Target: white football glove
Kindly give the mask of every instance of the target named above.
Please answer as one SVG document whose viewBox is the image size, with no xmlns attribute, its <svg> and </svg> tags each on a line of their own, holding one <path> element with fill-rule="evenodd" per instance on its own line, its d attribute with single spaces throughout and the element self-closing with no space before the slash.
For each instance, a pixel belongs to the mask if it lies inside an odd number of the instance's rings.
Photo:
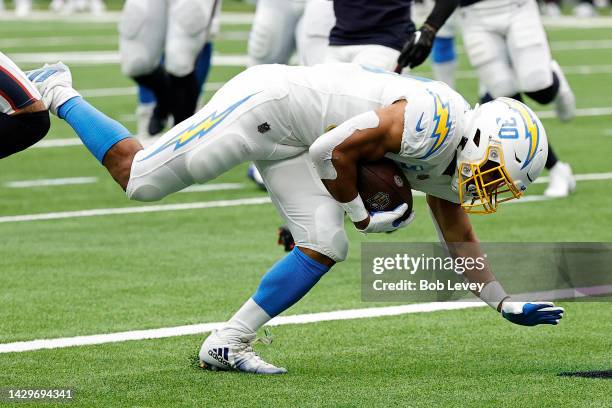
<svg viewBox="0 0 612 408">
<path fill-rule="evenodd" d="M 404 215 L 408 208 L 408 204 L 404 203 L 391 211 L 371 212 L 370 215 L 370 220 L 368 226 L 364 229 L 359 231 L 363 233 L 372 233 L 391 232 L 401 228 L 403 228 L 410 224 L 415 218 L 414 210 L 406 220 L 400 221 L 397 220 Z"/>
</svg>

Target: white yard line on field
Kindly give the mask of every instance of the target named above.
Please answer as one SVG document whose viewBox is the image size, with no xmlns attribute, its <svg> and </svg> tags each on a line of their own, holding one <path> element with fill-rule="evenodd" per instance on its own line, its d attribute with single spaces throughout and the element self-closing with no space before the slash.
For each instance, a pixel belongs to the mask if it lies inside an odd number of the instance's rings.
<svg viewBox="0 0 612 408">
<path fill-rule="evenodd" d="M 82 336 L 34 340 L 0 344 L 0 353 L 9 353 L 92 345 L 139 340 L 165 338 L 206 333 L 221 327 L 225 322 L 208 323 L 151 329 L 110 333 Z M 483 302 L 477 301 L 454 301 L 452 302 L 438 302 L 420 303 L 396 306 L 364 308 L 284 316 L 278 316 L 266 324 L 270 326 L 277 326 L 293 324 L 301 324 L 393 316 L 420 313 L 466 309 L 484 307 L 488 305 Z M 563 299 L 608 294 L 612 292 L 612 285 L 604 285 L 583 288 L 565 289 L 528 293 L 517 295 L 517 299 Z"/>
<path fill-rule="evenodd" d="M 0 15 L 0 21 L 6 21 L 10 22 L 15 21 L 22 23 L 33 22 L 48 22 L 85 23 L 102 23 L 115 24 L 120 21 L 121 13 L 117 11 L 109 11 L 100 14 L 94 15 L 86 13 L 66 15 L 58 14 L 47 11 L 40 11 L 36 10 L 26 17 L 22 18 L 16 17 L 14 13 L 8 12 Z M 571 16 L 559 16 L 553 18 L 543 17 L 542 21 L 547 28 L 558 28 L 563 29 L 570 28 L 591 29 L 612 27 L 612 18 L 604 16 L 600 16 L 589 18 L 578 18 Z M 220 20 L 221 24 L 246 25 L 251 24 L 255 14 L 248 12 L 223 12 L 220 16 Z M 39 26 L 33 26 L 35 29 Z M 47 30 L 49 28 L 41 27 Z"/>
<path fill-rule="evenodd" d="M 44 187 L 54 186 L 75 185 L 96 183 L 99 179 L 96 177 L 73 177 L 71 178 L 37 179 L 29 180 L 8 181 L 4 185 L 9 188 L 21 188 Z M 181 193 L 206 192 L 244 189 L 245 185 L 242 183 L 209 183 L 211 184 L 193 185 L 178 192 Z"/>
<path fill-rule="evenodd" d="M 0 14 L 0 21 L 7 21 L 11 22 L 16 21 L 23 23 L 32 22 L 52 22 L 81 23 L 104 23 L 115 24 L 119 22 L 121 17 L 121 12 L 117 11 L 108 11 L 98 14 L 81 13 L 68 15 L 55 13 L 48 11 L 33 10 L 28 16 L 22 17 L 17 17 L 14 13 L 10 12 Z M 220 15 L 220 23 L 225 24 L 244 25 L 252 23 L 254 17 L 254 13 L 225 12 Z"/>
<path fill-rule="evenodd" d="M 589 173 L 585 174 L 575 174 L 573 178 L 577 181 L 591 181 L 608 180 L 612 179 L 612 173 Z M 537 179 L 533 184 L 544 184 L 549 182 L 549 176 L 542 176 Z"/>
<path fill-rule="evenodd" d="M 48 220 L 66 219 L 112 215 L 134 214 L 139 213 L 162 212 L 189 210 L 211 208 L 219 208 L 250 205 L 258 205 L 271 203 L 268 196 L 264 197 L 255 197 L 231 200 L 206 201 L 200 202 L 176 204 L 168 204 L 141 206 L 110 208 L 70 211 L 33 214 L 6 216 L 0 217 L 0 223 L 22 222 Z"/>
<path fill-rule="evenodd" d="M 120 64 L 120 56 L 118 51 L 115 50 L 111 51 L 73 51 L 51 52 L 44 52 L 6 53 L 16 64 L 41 64 L 50 62 L 61 61 L 69 65 L 89 65 L 116 64 Z M 246 66 L 249 58 L 245 55 L 225 55 L 217 53 L 213 55 L 212 64 L 216 66 Z"/>
<path fill-rule="evenodd" d="M 118 36 L 110 36 L 67 36 L 45 37 L 6 38 L 0 38 L 0 49 L 23 47 L 33 47 L 38 48 L 50 46 L 85 45 L 84 46 L 104 44 L 111 45 L 116 45 L 118 42 Z"/>
<path fill-rule="evenodd" d="M 5 186 L 11 188 L 25 188 L 47 186 L 60 186 L 67 185 L 84 184 L 88 184 L 97 182 L 97 177 L 75 177 L 71 178 L 66 178 L 44 179 L 31 180 L 11 181 L 5 183 Z"/>
<path fill-rule="evenodd" d="M 4 216 L 0 217 L 0 223 L 8 223 L 77 218 L 114 215 L 191 210 L 198 209 L 230 207 L 248 205 L 258 205 L 270 203 L 270 199 L 266 197 L 252 197 L 232 200 L 207 201 L 178 204 L 167 204 L 127 207 L 94 209 L 74 211 L 57 212 Z M 214 184 L 194 185 L 181 192 L 198 192 L 241 189 L 245 187 L 243 183 L 218 183 Z M 575 175 L 576 181 L 596 181 L 612 179 L 612 173 L 592 173 Z M 508 204 L 517 204 L 550 200 L 550 198 L 543 195 L 529 195 L 517 200 L 509 201 Z M 548 177 L 542 177 L 535 180 L 537 184 L 548 182 Z M 424 193 L 417 191 L 413 191 L 414 197 L 424 197 Z"/>
<path fill-rule="evenodd" d="M 62 35 L 58 36 L 32 37 L 12 37 L 0 39 L 0 49 L 10 48 L 29 47 L 37 48 L 74 45 L 83 45 L 85 49 L 90 45 L 97 44 L 117 45 L 119 40 L 117 35 L 81 36 L 75 36 Z M 608 49 L 612 48 L 612 39 L 604 39 L 584 40 L 566 40 L 550 41 L 550 46 L 553 51 L 566 51 L 587 50 Z M 215 39 L 221 41 L 244 41 L 248 40 L 249 34 L 249 30 L 230 30 L 220 32 Z M 458 47 L 457 52 L 461 54 L 465 52 L 463 47 Z"/>
</svg>

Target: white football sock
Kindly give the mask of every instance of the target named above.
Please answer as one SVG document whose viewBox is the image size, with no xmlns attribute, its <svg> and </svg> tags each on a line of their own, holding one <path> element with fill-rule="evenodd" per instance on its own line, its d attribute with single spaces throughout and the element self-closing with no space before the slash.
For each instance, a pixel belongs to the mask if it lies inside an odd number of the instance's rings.
<svg viewBox="0 0 612 408">
<path fill-rule="evenodd" d="M 237 330 L 246 333 L 254 333 L 272 318 L 251 298 L 249 298 L 230 320 L 222 330 Z"/>
<path fill-rule="evenodd" d="M 436 80 L 444 82 L 452 88 L 454 89 L 455 85 L 455 78 L 457 67 L 457 60 L 441 63 L 432 63 L 432 67 L 433 75 Z"/>
</svg>

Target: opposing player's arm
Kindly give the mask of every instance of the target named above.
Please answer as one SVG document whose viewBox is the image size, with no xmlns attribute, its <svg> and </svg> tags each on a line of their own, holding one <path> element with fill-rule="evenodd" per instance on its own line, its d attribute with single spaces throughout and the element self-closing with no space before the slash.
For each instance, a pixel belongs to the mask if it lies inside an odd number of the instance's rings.
<svg viewBox="0 0 612 408">
<path fill-rule="evenodd" d="M 401 72 L 401 69 L 407 66 L 413 68 L 422 64 L 431 52 L 436 34 L 439 29 L 443 25 L 458 6 L 458 0 L 436 0 L 433 9 L 422 26 L 418 30 L 411 34 L 404 46 L 398 59 L 398 65 L 395 72 Z"/>
<path fill-rule="evenodd" d="M 503 317 L 515 324 L 530 326 L 541 324 L 551 324 L 556 325 L 563 316 L 565 310 L 560 307 L 555 307 L 552 302 L 515 302 L 507 295 L 502 286 L 496 279 L 486 261 L 483 268 L 466 269 L 463 275 L 471 283 L 484 283 L 483 289 L 479 292 L 473 292 L 493 308 L 501 313 Z M 484 259 L 485 255 L 481 247 L 467 215 L 459 204 L 454 203 L 428 195 L 427 200 L 435 221 L 452 257 L 459 257 L 475 259 Z"/>
<path fill-rule="evenodd" d="M 309 153 L 325 186 L 333 197 L 342 204 L 351 219 L 359 230 L 370 232 L 381 232 L 374 228 L 371 218 L 358 194 L 357 185 L 357 166 L 359 162 L 377 161 L 389 152 L 399 153 L 402 138 L 404 110 L 407 102 L 402 100 L 380 110 L 367 112 L 352 118 L 326 133 L 317 139 L 310 148 Z M 403 210 L 396 218 L 403 216 Z"/>
</svg>

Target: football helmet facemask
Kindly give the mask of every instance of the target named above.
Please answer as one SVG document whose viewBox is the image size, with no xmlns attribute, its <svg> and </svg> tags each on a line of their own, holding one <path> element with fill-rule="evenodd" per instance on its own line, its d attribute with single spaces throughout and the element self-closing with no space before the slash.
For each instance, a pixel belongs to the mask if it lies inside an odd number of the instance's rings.
<svg viewBox="0 0 612 408">
<path fill-rule="evenodd" d="M 453 185 L 458 191 L 461 204 L 466 213 L 486 214 L 495 213 L 500 203 L 521 197 L 526 189 L 540 174 L 545 164 L 548 153 L 548 143 L 544 127 L 533 111 L 524 104 L 513 99 L 503 97 L 476 107 L 468 116 L 465 136 L 457 153 L 457 170 Z"/>
</svg>

